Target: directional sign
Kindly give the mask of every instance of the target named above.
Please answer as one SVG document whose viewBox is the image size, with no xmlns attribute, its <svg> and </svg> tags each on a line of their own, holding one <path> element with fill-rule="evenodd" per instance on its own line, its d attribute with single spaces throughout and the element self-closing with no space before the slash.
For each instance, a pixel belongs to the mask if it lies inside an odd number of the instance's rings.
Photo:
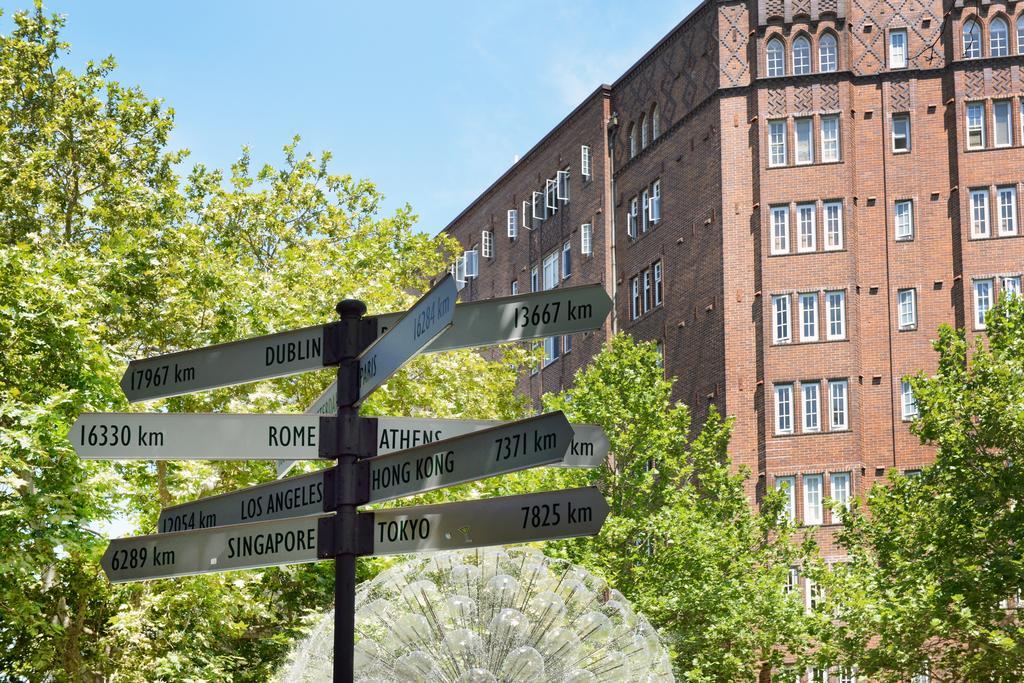
<svg viewBox="0 0 1024 683">
<path fill-rule="evenodd" d="M 306 409 L 305 413 L 313 415 L 334 415 L 337 411 L 337 386 L 335 380 L 331 385 L 320 394 L 316 400 Z M 297 461 L 292 459 L 281 459 L 276 462 L 277 479 L 282 479 L 290 470 L 295 465 Z"/>
<path fill-rule="evenodd" d="M 286 332 L 133 361 L 129 365 L 121 381 L 121 388 L 130 402 L 135 402 L 177 395 L 293 374 L 322 368 L 323 325 L 319 325 Z"/>
<path fill-rule="evenodd" d="M 318 520 L 326 515 L 319 515 L 200 530 L 117 539 L 111 541 L 101 560 L 101 564 L 109 580 L 115 583 L 230 570 L 316 561 L 317 557 L 317 538 Z"/>
<path fill-rule="evenodd" d="M 559 461 L 568 449 L 574 431 L 562 413 L 558 411 L 443 441 L 370 459 L 370 503 L 388 500 Z"/>
<path fill-rule="evenodd" d="M 451 326 L 458 292 L 454 279 L 448 274 L 426 294 L 400 319 L 359 356 L 359 401 L 361 401 L 439 335 Z"/>
<path fill-rule="evenodd" d="M 373 511 L 373 555 L 388 555 L 508 544 L 591 535 L 599 533 L 610 507 L 595 486 L 575 489 L 471 501 Z"/>
</svg>

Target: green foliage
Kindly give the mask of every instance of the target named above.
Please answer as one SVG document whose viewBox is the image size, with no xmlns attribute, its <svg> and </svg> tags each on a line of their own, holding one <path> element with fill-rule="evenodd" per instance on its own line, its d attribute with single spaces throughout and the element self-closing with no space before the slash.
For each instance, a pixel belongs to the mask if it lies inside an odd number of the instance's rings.
<svg viewBox="0 0 1024 683">
<path fill-rule="evenodd" d="M 690 419 L 685 405 L 670 402 L 671 381 L 665 379 L 654 343 L 636 343 L 630 336 L 618 335 L 575 379 L 573 388 L 544 399 L 546 409 L 563 409 L 572 421 L 601 424 L 608 435 L 614 456 L 610 466 L 588 474 L 608 498 L 612 511 L 598 538 L 560 543 L 563 555 L 600 572 L 661 630 L 673 652 L 676 670 L 682 679 L 697 681 L 754 680 L 763 666 L 778 666 L 787 652 L 799 652 L 803 641 L 803 610 L 797 598 L 783 593 L 788 568 L 802 559 L 807 551 L 790 541 L 791 530 L 779 522 L 782 500 L 773 494 L 758 513 L 752 512 L 745 492 L 748 471 L 733 472 L 727 452 L 731 423 L 712 411 L 697 437 L 689 441 Z"/>
<path fill-rule="evenodd" d="M 855 511 L 845 522 L 840 541 L 851 557 L 849 564 L 837 565 L 828 581 L 841 623 L 825 636 L 836 653 L 879 681 L 901 681 L 929 666 L 936 681 L 1019 681 L 1024 675 L 1024 636 L 1018 614 L 1022 603 L 1013 599 L 1024 584 L 1024 564 L 1020 544 L 1024 533 L 1024 301 L 1015 297 L 1002 300 L 988 316 L 988 341 L 969 349 L 964 332 L 943 327 L 934 346 L 940 355 L 938 371 L 931 377 L 920 375 L 911 380 L 920 415 L 912 427 L 924 442 L 937 446 L 936 462 L 915 479 L 892 474 L 891 485 L 873 487 L 864 510 Z"/>
</svg>

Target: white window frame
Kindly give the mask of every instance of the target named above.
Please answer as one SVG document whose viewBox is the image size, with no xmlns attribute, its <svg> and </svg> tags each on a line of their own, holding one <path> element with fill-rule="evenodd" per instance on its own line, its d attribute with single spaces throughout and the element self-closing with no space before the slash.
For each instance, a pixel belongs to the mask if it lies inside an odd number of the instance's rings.
<svg viewBox="0 0 1024 683">
<path fill-rule="evenodd" d="M 773 343 L 778 344 L 788 344 L 792 342 L 791 321 L 791 296 L 788 294 L 772 296 L 772 329 Z"/>
<path fill-rule="evenodd" d="M 651 113 L 651 136 L 652 142 L 660 136 L 660 112 L 657 103 L 655 103 L 652 108 Z"/>
<path fill-rule="evenodd" d="M 906 288 L 898 290 L 898 326 L 900 330 L 911 330 L 917 328 L 917 313 L 916 288 Z"/>
<path fill-rule="evenodd" d="M 986 142 L 985 119 L 985 108 L 984 103 L 975 101 L 966 103 L 965 112 L 966 146 L 968 150 L 976 150 L 985 149 Z M 972 134 L 977 134 L 978 144 L 972 143 Z"/>
<path fill-rule="evenodd" d="M 812 203 L 808 204 L 797 204 L 795 208 L 797 221 L 797 249 L 798 253 L 816 252 L 816 205 Z"/>
<path fill-rule="evenodd" d="M 892 152 L 896 154 L 908 153 L 911 149 L 911 118 L 909 112 L 901 112 L 892 115 L 891 131 L 892 137 Z"/>
<path fill-rule="evenodd" d="M 799 590 L 799 573 L 797 567 L 790 567 L 787 572 L 786 584 L 783 592 L 787 595 L 791 594 Z M 778 487 L 778 479 L 777 482 L 777 489 Z"/>
<path fill-rule="evenodd" d="M 835 72 L 838 68 L 838 41 L 835 35 L 830 32 L 825 32 L 819 40 L 818 58 L 819 64 L 819 72 L 824 73 Z"/>
<path fill-rule="evenodd" d="M 635 276 L 630 279 L 631 313 L 631 319 L 635 320 L 639 318 L 641 314 L 640 309 L 640 301 L 639 276 Z"/>
<path fill-rule="evenodd" d="M 588 145 L 581 145 L 581 175 L 586 179 L 590 179 L 592 173 L 591 168 L 591 147 Z"/>
<path fill-rule="evenodd" d="M 535 292 L 540 291 L 539 269 L 536 265 L 531 268 L 530 276 L 531 292 Z"/>
<path fill-rule="evenodd" d="M 983 189 L 974 189 L 970 191 L 970 210 L 971 234 L 972 238 L 981 239 L 991 237 L 989 202 L 989 190 L 985 188 Z"/>
<path fill-rule="evenodd" d="M 787 384 L 778 384 L 774 386 L 775 400 L 775 434 L 792 434 L 794 431 L 794 425 L 793 384 L 789 383 Z"/>
<path fill-rule="evenodd" d="M 908 31 L 904 28 L 890 29 L 889 34 L 888 49 L 889 69 L 906 69 L 908 66 Z"/>
<path fill-rule="evenodd" d="M 830 421 L 829 425 L 830 431 L 845 431 L 849 429 L 849 381 L 845 380 L 829 380 L 829 411 Z"/>
<path fill-rule="evenodd" d="M 642 233 L 646 233 L 650 228 L 650 190 L 646 188 L 642 191 L 641 198 L 641 204 L 642 218 L 640 228 Z"/>
<path fill-rule="evenodd" d="M 1022 291 L 1022 277 L 1018 275 L 1016 276 L 1005 276 L 1000 279 L 1000 289 L 1002 297 L 1011 296 L 1020 296 Z"/>
<path fill-rule="evenodd" d="M 483 230 L 481 233 L 481 256 L 484 258 L 494 258 L 494 236 L 492 231 L 488 230 Z"/>
<path fill-rule="evenodd" d="M 516 209 L 511 209 L 507 211 L 507 234 L 508 238 L 513 240 L 517 239 L 518 233 L 518 213 Z"/>
<path fill-rule="evenodd" d="M 993 121 L 993 146 L 997 148 L 1009 147 L 1013 146 L 1014 131 L 1013 120 L 1013 104 L 1012 100 L 1001 99 L 992 101 Z M 999 134 L 1002 128 L 1004 135 Z"/>
<path fill-rule="evenodd" d="M 985 314 L 993 307 L 994 291 L 994 284 L 993 279 L 979 279 L 973 281 L 974 307 L 974 321 L 975 329 L 980 330 L 986 329 Z"/>
<path fill-rule="evenodd" d="M 820 383 L 815 382 L 801 383 L 802 405 L 802 433 L 815 433 L 820 432 L 822 428 L 821 411 L 821 398 Z"/>
<path fill-rule="evenodd" d="M 581 255 L 588 256 L 593 254 L 593 227 L 591 223 L 586 223 L 581 225 Z"/>
<path fill-rule="evenodd" d="M 824 203 L 823 208 L 823 213 L 825 221 L 825 238 L 824 251 L 835 251 L 844 249 L 843 208 L 843 201 L 829 201 Z"/>
<path fill-rule="evenodd" d="M 1003 186 L 996 188 L 999 224 L 998 228 L 1000 236 L 1013 236 L 1018 234 L 1017 199 L 1017 190 L 1016 186 Z"/>
<path fill-rule="evenodd" d="M 661 182 L 660 179 L 653 182 L 651 186 L 650 205 L 650 220 L 652 224 L 657 224 L 661 219 Z"/>
<path fill-rule="evenodd" d="M 838 162 L 841 160 L 840 143 L 841 138 L 840 127 L 840 118 L 838 114 L 830 114 L 820 116 L 821 136 L 821 159 L 822 163 L 827 163 Z"/>
<path fill-rule="evenodd" d="M 822 474 L 802 474 L 804 513 L 802 522 L 806 525 L 821 525 L 823 521 L 823 491 L 824 479 Z"/>
<path fill-rule="evenodd" d="M 814 342 L 818 341 L 818 292 L 811 293 L 802 293 L 799 295 L 800 313 L 800 342 Z"/>
<path fill-rule="evenodd" d="M 653 264 L 652 269 L 654 284 L 653 296 L 654 300 L 653 305 L 655 308 L 659 306 L 663 303 L 663 268 L 662 261 L 658 261 Z"/>
<path fill-rule="evenodd" d="M 841 340 L 846 338 L 846 323 L 845 296 L 846 292 L 842 290 L 835 291 L 826 291 L 825 295 L 827 318 L 826 340 Z"/>
<path fill-rule="evenodd" d="M 793 40 L 792 47 L 792 59 L 793 75 L 803 75 L 811 73 L 811 45 L 810 41 L 806 36 L 800 35 Z"/>
<path fill-rule="evenodd" d="M 1017 52 L 1020 55 L 1024 55 L 1024 13 L 1016 20 Z M 1024 106 L 1023 102 L 1021 106 Z"/>
<path fill-rule="evenodd" d="M 795 523 L 796 519 L 796 476 L 783 476 L 775 478 L 775 490 L 782 490 L 784 486 L 787 497 L 787 501 L 782 514 L 790 523 Z"/>
<path fill-rule="evenodd" d="M 652 279 L 650 269 L 645 269 L 642 273 L 642 299 L 643 313 L 646 314 L 652 309 Z"/>
<path fill-rule="evenodd" d="M 810 165 L 814 163 L 814 122 L 813 117 L 801 117 L 794 119 L 795 139 L 795 165 Z M 804 150 L 805 154 L 801 152 Z"/>
<path fill-rule="evenodd" d="M 907 380 L 901 380 L 901 416 L 903 421 L 911 421 L 919 416 L 919 411 L 916 404 L 916 400 L 913 394 L 911 382 Z"/>
<path fill-rule="evenodd" d="M 561 266 L 562 270 L 561 277 L 563 281 L 572 276 L 571 251 L 571 241 L 567 241 L 563 244 L 561 256 Z"/>
<path fill-rule="evenodd" d="M 851 472 L 836 472 L 830 474 L 830 493 L 829 497 L 835 502 L 844 510 L 848 510 L 850 505 L 851 481 Z M 834 511 L 832 513 L 832 523 L 841 523 L 841 515 Z"/>
<path fill-rule="evenodd" d="M 776 37 L 771 37 L 766 44 L 766 73 L 768 77 L 780 77 L 786 75 L 786 65 L 785 46 L 782 40 Z"/>
<path fill-rule="evenodd" d="M 894 230 L 895 240 L 900 241 L 909 241 L 914 239 L 914 227 L 913 200 L 909 199 L 895 201 L 894 218 Z"/>
<path fill-rule="evenodd" d="M 534 220 L 543 221 L 546 217 L 545 202 L 544 193 L 539 191 L 534 191 L 532 194 L 532 200 L 531 215 Z"/>
<path fill-rule="evenodd" d="M 558 201 L 569 202 L 570 200 L 570 171 L 566 169 L 557 172 L 556 179 L 556 197 Z"/>
<path fill-rule="evenodd" d="M 629 237 L 636 238 L 638 237 L 639 210 L 639 200 L 638 196 L 635 196 L 630 199 L 627 211 L 627 234 Z"/>
<path fill-rule="evenodd" d="M 519 285 L 518 280 L 512 280 L 510 284 L 510 295 L 514 296 L 519 294 Z"/>
<path fill-rule="evenodd" d="M 823 605 L 825 596 L 823 587 L 809 577 L 805 578 L 806 586 L 805 596 L 806 602 L 806 607 L 808 611 L 814 611 L 818 609 Z"/>
<path fill-rule="evenodd" d="M 637 129 L 635 125 L 631 124 L 628 137 L 629 151 L 629 155 L 630 159 L 635 158 L 638 152 L 637 145 Z"/>
<path fill-rule="evenodd" d="M 771 254 L 787 254 L 790 252 L 789 243 L 789 216 L 790 210 L 788 206 L 775 206 L 770 208 L 771 240 Z"/>
<path fill-rule="evenodd" d="M 558 208 L 557 189 L 557 180 L 553 179 L 547 179 L 545 186 L 545 203 L 546 215 L 552 215 L 557 212 Z"/>
<path fill-rule="evenodd" d="M 546 367 L 558 360 L 561 354 L 560 351 L 560 336 L 554 336 L 552 337 L 545 337 L 543 341 L 544 349 L 544 357 L 543 366 Z"/>
<path fill-rule="evenodd" d="M 561 257 L 561 249 L 557 249 L 544 256 L 542 263 L 542 286 L 545 291 L 555 288 L 559 282 L 559 261 Z"/>
<path fill-rule="evenodd" d="M 450 269 L 455 282 L 459 284 L 465 284 L 466 280 L 465 273 L 465 260 L 463 255 L 456 258 L 455 262 Z"/>
<path fill-rule="evenodd" d="M 477 250 L 473 249 L 464 252 L 464 276 L 467 280 L 479 277 L 479 254 Z"/>
<path fill-rule="evenodd" d="M 786 119 L 774 120 L 768 122 L 769 160 L 768 167 L 783 167 L 787 165 L 788 159 L 788 152 L 787 148 L 788 144 L 788 125 Z"/>
<path fill-rule="evenodd" d="M 971 18 L 964 22 L 962 28 L 962 54 L 964 59 L 974 59 L 982 57 L 981 27 L 979 22 Z"/>
<path fill-rule="evenodd" d="M 1009 26 L 1005 20 L 1001 17 L 995 17 L 989 24 L 989 57 L 996 57 L 1007 56 L 1010 54 L 1009 49 Z"/>
</svg>

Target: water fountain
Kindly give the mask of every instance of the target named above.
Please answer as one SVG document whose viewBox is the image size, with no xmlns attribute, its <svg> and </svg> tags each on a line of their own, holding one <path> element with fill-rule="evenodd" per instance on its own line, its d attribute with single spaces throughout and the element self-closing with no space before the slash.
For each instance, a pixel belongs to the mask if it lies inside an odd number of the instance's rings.
<svg viewBox="0 0 1024 683">
<path fill-rule="evenodd" d="M 493 548 L 415 556 L 392 567 L 357 588 L 355 680 L 362 683 L 547 683 L 652 682 L 673 681 L 668 655 L 655 629 L 601 578 L 566 561 L 547 557 L 534 547 L 522 546 L 508 549 Z M 325 615 L 295 651 L 279 677 L 280 683 L 323 682 L 331 677 L 334 613 Z"/>
</svg>

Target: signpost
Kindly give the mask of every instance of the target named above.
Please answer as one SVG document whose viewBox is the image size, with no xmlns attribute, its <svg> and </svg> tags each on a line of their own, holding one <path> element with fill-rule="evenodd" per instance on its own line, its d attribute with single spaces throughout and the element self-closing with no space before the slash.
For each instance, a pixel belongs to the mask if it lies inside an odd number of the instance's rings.
<svg viewBox="0 0 1024 683">
<path fill-rule="evenodd" d="M 406 313 L 366 317 L 363 302 L 345 301 L 338 305 L 339 322 L 131 362 L 121 384 L 129 401 L 142 401 L 336 366 L 338 380 L 302 415 L 82 414 L 68 435 L 80 457 L 119 459 L 276 459 L 280 475 L 298 459 L 331 458 L 337 463 L 331 468 L 169 508 L 161 512 L 158 534 L 112 541 L 100 562 L 112 583 L 330 559 L 335 561 L 335 681 L 352 680 L 354 650 L 355 562 L 358 556 L 454 549 L 597 534 L 609 510 L 598 489 L 587 488 L 360 513 L 357 507 L 536 466 L 594 467 L 608 457 L 608 440 L 598 426 L 569 424 L 560 411 L 515 422 L 358 417 L 357 405 L 416 354 L 600 329 L 613 304 L 600 285 L 566 288 L 456 305 L 456 286 L 447 275 Z"/>
</svg>

